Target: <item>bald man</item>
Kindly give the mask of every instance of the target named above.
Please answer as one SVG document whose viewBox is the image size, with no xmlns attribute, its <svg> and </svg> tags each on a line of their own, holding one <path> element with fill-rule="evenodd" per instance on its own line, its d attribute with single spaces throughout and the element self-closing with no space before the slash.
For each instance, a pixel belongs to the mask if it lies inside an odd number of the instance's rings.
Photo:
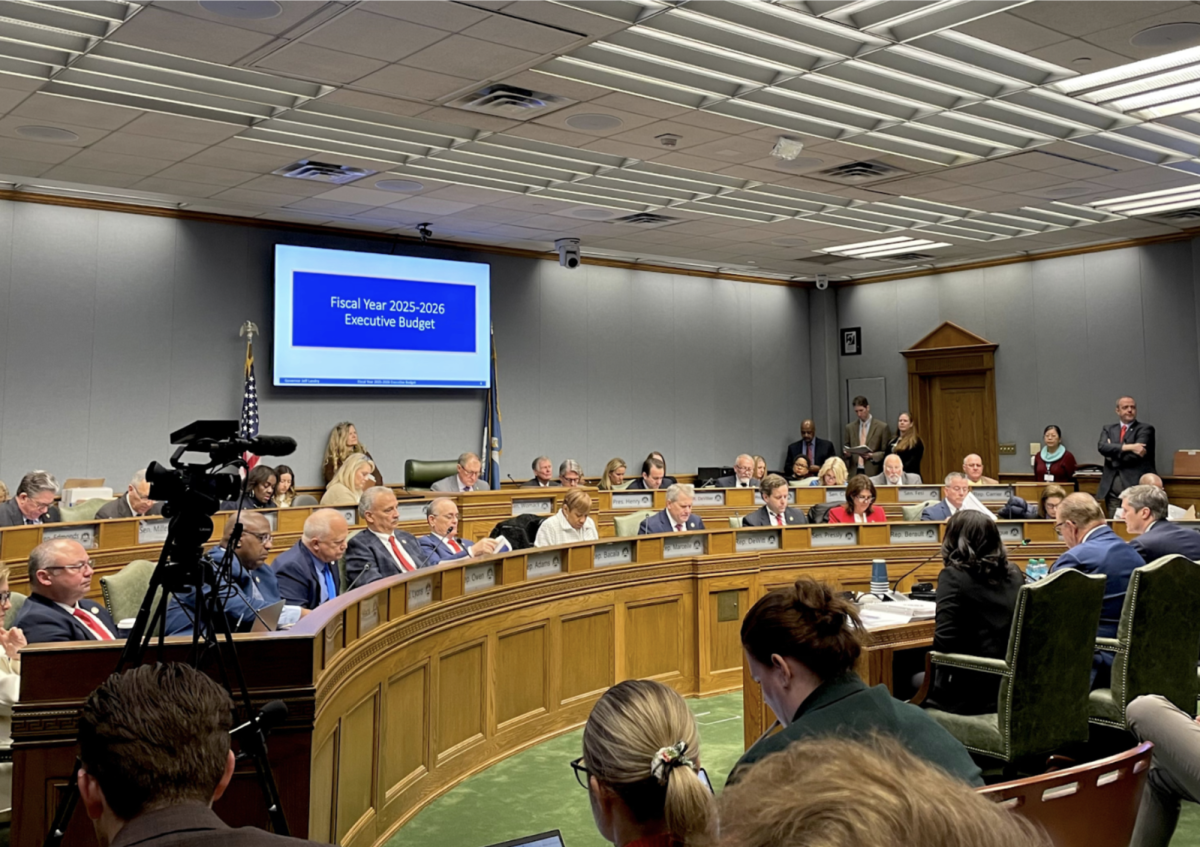
<svg viewBox="0 0 1200 847">
<path fill-rule="evenodd" d="M 332 509 L 319 509 L 310 514 L 304 522 L 301 539 L 290 549 L 276 558 L 272 565 L 282 598 L 289 604 L 311 610 L 340 594 L 340 581 L 337 563 L 346 551 L 349 527 L 341 513 Z"/>
<path fill-rule="evenodd" d="M 734 475 L 717 478 L 715 485 L 719 488 L 759 488 L 760 480 L 754 478 L 754 458 L 747 454 L 740 454 L 735 461 Z"/>
<path fill-rule="evenodd" d="M 815 424 L 811 419 L 805 419 L 801 425 L 801 439 L 789 445 L 784 469 L 790 472 L 798 456 L 804 456 L 808 461 L 809 466 L 815 472 L 828 459 L 837 455 L 833 444 L 830 441 L 816 437 Z"/>
<path fill-rule="evenodd" d="M 22 630 L 28 643 L 100 640 L 113 640 L 119 636 L 115 622 L 101 604 L 87 600 L 93 573 L 92 564 L 87 551 L 79 542 L 69 539 L 56 539 L 41 543 L 31 551 L 28 561 L 28 576 L 31 594 L 17 614 L 13 627 Z"/>
<path fill-rule="evenodd" d="M 1165 486 L 1161 477 L 1154 473 L 1145 473 L 1138 480 L 1138 486 L 1152 486 L 1163 491 L 1165 497 Z M 1168 503 L 1166 520 L 1171 521 L 1184 520 L 1187 516 L 1187 511 L 1180 507 Z M 1113 516 L 1113 520 L 1120 521 L 1125 520 L 1124 509 L 1124 498 L 1122 498 L 1122 507 L 1117 509 Z"/>
<path fill-rule="evenodd" d="M 977 454 L 970 454 L 963 459 L 963 472 L 967 477 L 971 485 L 999 485 L 998 481 L 992 478 L 985 476 L 983 472 L 984 469 L 982 457 Z"/>
</svg>

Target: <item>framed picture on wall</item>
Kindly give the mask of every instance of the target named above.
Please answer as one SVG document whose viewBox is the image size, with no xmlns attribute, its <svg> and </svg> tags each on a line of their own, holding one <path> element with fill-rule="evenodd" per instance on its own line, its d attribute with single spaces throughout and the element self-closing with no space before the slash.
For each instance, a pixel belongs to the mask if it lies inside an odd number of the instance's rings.
<svg viewBox="0 0 1200 847">
<path fill-rule="evenodd" d="M 846 356 L 857 355 L 861 355 L 862 351 L 861 338 L 861 327 L 841 328 L 841 355 Z"/>
</svg>

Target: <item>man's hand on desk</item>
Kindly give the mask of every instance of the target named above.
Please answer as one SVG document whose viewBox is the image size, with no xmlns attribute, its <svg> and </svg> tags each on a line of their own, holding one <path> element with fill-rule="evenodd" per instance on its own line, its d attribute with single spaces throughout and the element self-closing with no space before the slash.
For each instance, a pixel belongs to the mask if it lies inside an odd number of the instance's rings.
<svg viewBox="0 0 1200 847">
<path fill-rule="evenodd" d="M 493 554 L 496 550 L 497 544 L 497 540 L 493 538 L 485 538 L 475 543 L 470 549 L 470 555 L 473 557 L 485 556 Z"/>
</svg>

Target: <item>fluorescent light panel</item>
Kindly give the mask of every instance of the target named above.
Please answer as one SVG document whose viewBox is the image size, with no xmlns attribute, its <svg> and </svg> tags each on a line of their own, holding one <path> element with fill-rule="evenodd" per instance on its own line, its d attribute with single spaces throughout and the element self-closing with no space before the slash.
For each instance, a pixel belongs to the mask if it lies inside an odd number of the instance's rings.
<svg viewBox="0 0 1200 847">
<path fill-rule="evenodd" d="M 953 245 L 946 242 L 940 242 L 930 239 L 915 239 L 905 236 L 871 241 L 820 249 L 815 252 L 844 256 L 854 258 L 876 258 L 919 250 L 940 248 Z"/>
</svg>

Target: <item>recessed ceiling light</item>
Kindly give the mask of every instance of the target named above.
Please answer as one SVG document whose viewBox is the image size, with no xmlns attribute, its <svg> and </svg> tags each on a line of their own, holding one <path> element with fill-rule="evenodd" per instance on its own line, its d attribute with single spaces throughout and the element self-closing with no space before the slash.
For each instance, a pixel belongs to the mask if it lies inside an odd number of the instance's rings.
<svg viewBox="0 0 1200 847">
<path fill-rule="evenodd" d="M 801 246 L 808 243 L 806 239 L 794 236 L 786 236 L 771 240 L 769 243 L 774 246 L 789 247 Z"/>
<path fill-rule="evenodd" d="M 229 18 L 244 20 L 264 20 L 278 17 L 282 12 L 282 6 L 274 0 L 200 0 L 199 5 L 207 11 L 217 15 Z"/>
<path fill-rule="evenodd" d="M 618 117 L 610 114 L 598 113 L 586 113 L 569 116 L 565 121 L 568 126 L 575 129 L 587 131 L 605 131 L 615 129 L 623 126 L 623 121 Z"/>
<path fill-rule="evenodd" d="M 30 125 L 16 128 L 16 132 L 23 137 L 37 140 L 55 142 L 67 142 L 79 140 L 79 135 L 75 132 L 57 127 L 47 126 Z"/>
<path fill-rule="evenodd" d="M 421 183 L 414 180 L 400 179 L 383 179 L 375 182 L 374 187 L 381 190 L 403 193 L 410 193 L 422 190 L 425 186 Z"/>
<path fill-rule="evenodd" d="M 570 210 L 567 214 L 573 217 L 588 220 L 602 220 L 612 218 L 620 213 L 615 210 L 591 207 L 582 207 Z"/>
<path fill-rule="evenodd" d="M 1194 22 L 1175 22 L 1148 27 L 1135 34 L 1130 40 L 1131 45 L 1144 48 L 1163 48 L 1178 49 L 1189 46 L 1200 44 L 1200 23 Z"/>
</svg>

